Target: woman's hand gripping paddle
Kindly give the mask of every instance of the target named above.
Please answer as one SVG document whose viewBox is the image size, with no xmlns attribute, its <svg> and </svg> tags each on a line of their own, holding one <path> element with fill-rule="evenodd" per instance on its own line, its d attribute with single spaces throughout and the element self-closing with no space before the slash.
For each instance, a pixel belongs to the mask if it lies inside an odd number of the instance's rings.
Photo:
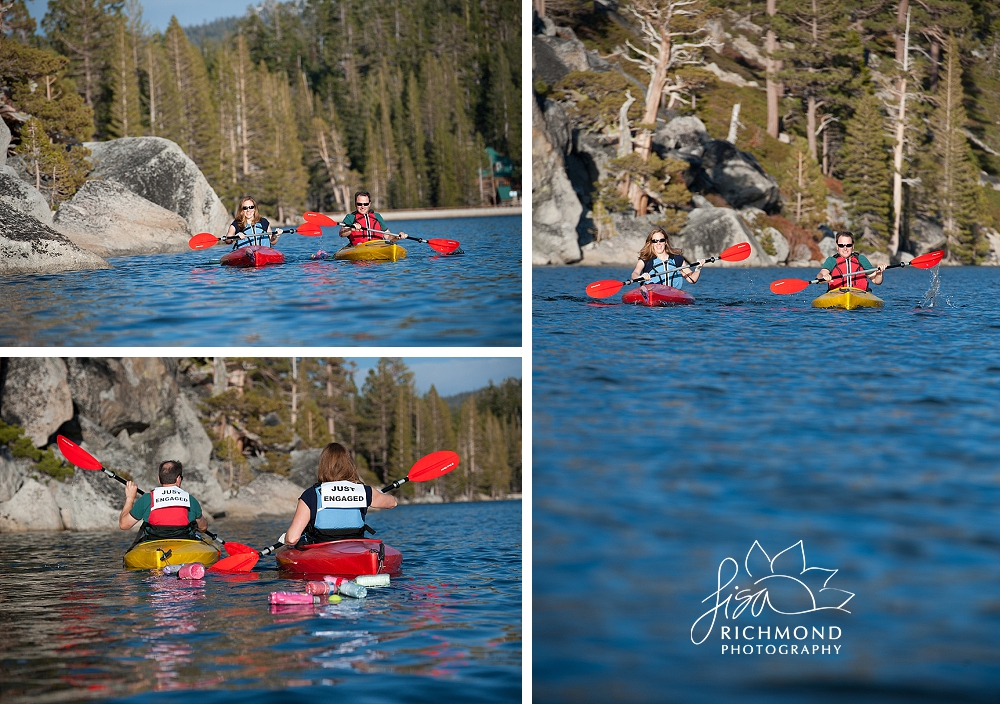
<svg viewBox="0 0 1000 704">
<path fill-rule="evenodd" d="M 437 451 L 420 458 L 411 468 L 406 477 L 395 481 L 381 489 L 382 493 L 394 490 L 409 481 L 418 482 L 424 482 L 431 481 L 452 471 L 459 466 L 460 460 L 458 453 L 450 451 Z M 283 545 L 285 536 L 283 533 L 277 542 L 259 551 L 258 556 L 270 555 Z"/>
<path fill-rule="evenodd" d="M 455 252 L 460 246 L 460 242 L 455 240 L 440 238 L 424 239 L 408 235 L 406 239 L 427 244 L 436 251 L 447 254 Z M 324 214 L 316 212 L 306 212 L 303 216 L 307 223 L 319 227 L 325 226 L 328 227 L 334 226 L 339 227 L 342 225 Z M 366 228 L 361 229 L 383 235 L 394 235 L 391 232 Z"/>
<path fill-rule="evenodd" d="M 217 542 L 222 543 L 231 556 L 218 560 L 209 570 L 236 572 L 249 572 L 260 557 L 252 547 L 230 541 L 222 541 L 215 533 L 205 530 L 204 533 Z M 100 471 L 124 485 L 127 484 L 127 480 L 106 468 L 93 456 L 81 447 L 62 435 L 57 435 L 57 441 L 58 447 L 66 460 L 80 469 L 91 471 Z M 143 490 L 137 489 L 139 495 L 144 494 Z"/>
<path fill-rule="evenodd" d="M 729 247 L 720 254 L 707 259 L 698 267 L 685 266 L 675 271 L 681 271 L 685 269 L 692 270 L 713 262 L 719 260 L 736 262 L 746 260 L 752 252 L 750 243 L 744 242 Z M 623 282 L 611 280 L 604 280 L 593 282 L 586 287 L 586 294 L 594 298 L 604 298 L 612 296 L 619 292 L 623 286 L 638 283 L 642 279 L 630 279 Z"/>
<path fill-rule="evenodd" d="M 774 294 L 785 295 L 797 293 L 813 284 L 822 283 L 830 283 L 825 280 L 815 279 L 807 281 L 800 279 L 781 279 L 770 283 L 770 289 Z M 944 250 L 937 250 L 914 258 L 909 262 L 902 262 L 888 266 L 886 269 L 901 268 L 909 265 L 924 269 L 932 268 L 938 264 L 945 254 Z M 851 274 L 869 274 L 874 272 L 878 269 L 868 269 Z M 830 280 L 845 279 L 845 275 L 840 275 Z"/>
<path fill-rule="evenodd" d="M 224 238 L 219 238 L 207 232 L 197 234 L 190 238 L 188 244 L 191 249 L 200 250 L 210 248 L 223 241 L 232 242 Z M 314 233 L 312 227 L 307 223 L 294 228 L 275 228 L 273 232 L 280 235 L 295 232 L 309 236 L 317 236 L 321 234 L 318 230 Z"/>
</svg>

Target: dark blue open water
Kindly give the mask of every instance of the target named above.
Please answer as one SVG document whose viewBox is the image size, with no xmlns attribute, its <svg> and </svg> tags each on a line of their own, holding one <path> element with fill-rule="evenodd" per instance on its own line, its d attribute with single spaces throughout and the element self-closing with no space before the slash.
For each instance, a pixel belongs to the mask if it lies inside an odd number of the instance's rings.
<svg viewBox="0 0 1000 704">
<path fill-rule="evenodd" d="M 386 588 L 371 588 L 367 600 L 345 599 L 337 605 L 269 607 L 270 591 L 304 591 L 304 581 L 278 578 L 273 557 L 263 559 L 250 575 L 225 576 L 209 573 L 204 580 L 183 581 L 154 572 L 122 570 L 121 559 L 132 534 L 116 533 L 4 534 L 0 560 L 0 699 L 11 703 L 60 702 L 127 697 L 129 702 L 199 701 L 288 702 L 342 701 L 372 703 L 461 701 L 508 702 L 521 699 L 521 503 L 515 502 L 405 506 L 371 515 L 379 537 L 403 552 L 403 573 Z M 214 526 L 222 537 L 260 547 L 273 542 L 290 521 L 271 518 L 254 522 L 219 521 Z"/>
<path fill-rule="evenodd" d="M 779 298 L 766 289 L 771 280 L 792 276 L 810 279 L 815 270 L 705 270 L 689 307 L 657 309 L 594 304 L 583 292 L 591 280 L 626 278 L 626 269 L 549 268 L 533 270 L 533 687 L 536 701 L 719 702 L 947 702 L 1000 700 L 1000 310 L 1000 269 L 943 269 L 934 307 L 920 309 L 933 273 L 911 269 L 889 272 L 878 292 L 888 303 L 883 310 L 814 310 L 808 305 L 819 289 Z M 719 594 L 731 602 L 693 628 L 715 604 L 720 566 L 725 558 L 723 586 L 738 566 L 739 576 Z M 774 587 L 753 607 L 737 614 L 736 607 L 767 584 Z M 746 558 L 756 540 L 767 554 Z M 802 573 L 804 565 L 839 571 Z"/>
<path fill-rule="evenodd" d="M 286 345 L 515 346 L 521 345 L 521 216 L 390 222 L 391 229 L 423 238 L 443 237 L 460 241 L 465 255 L 440 255 L 428 245 L 404 240 L 408 258 L 394 263 L 363 263 L 309 260 L 319 248 L 331 253 L 347 241 L 337 237 L 282 236 L 278 248 L 286 254 L 286 264 L 245 271 L 210 263 L 231 249 L 223 245 L 202 251 L 112 258 L 110 270 L 42 275 L 23 275 L 0 279 L 0 297 L 4 310 L 0 327 L 0 346 L 171 346 Z"/>
</svg>

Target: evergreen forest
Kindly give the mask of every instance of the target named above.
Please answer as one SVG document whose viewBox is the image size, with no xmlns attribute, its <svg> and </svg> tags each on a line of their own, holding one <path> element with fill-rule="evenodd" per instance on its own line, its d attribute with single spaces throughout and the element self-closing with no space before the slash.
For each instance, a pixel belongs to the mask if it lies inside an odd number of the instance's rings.
<svg viewBox="0 0 1000 704">
<path fill-rule="evenodd" d="M 897 257 L 925 222 L 943 230 L 951 263 L 981 263 L 1000 222 L 1000 6 L 994 0 L 688 0 L 535 0 L 536 34 L 541 17 L 569 30 L 586 48 L 611 65 L 611 71 L 573 71 L 551 85 L 535 77 L 535 99 L 560 101 L 575 128 L 618 141 L 623 121 L 635 146 L 606 167 L 611 176 L 594 185 L 593 218 L 600 234 L 601 217 L 610 212 L 662 213 L 662 223 L 676 232 L 685 219 L 682 206 L 691 196 L 676 172 L 686 165 L 658 158 L 649 141 L 658 121 L 696 114 L 714 139 L 728 139 L 753 156 L 780 183 L 783 209 L 766 220 L 785 235 L 792 247 L 805 242 L 818 258 L 819 225 L 849 226 L 862 236 L 858 249 Z"/>
<path fill-rule="evenodd" d="M 348 448 L 367 482 L 380 485 L 404 477 L 417 459 L 437 450 L 455 450 L 462 460 L 459 468 L 430 484 L 406 483 L 397 493 L 404 497 L 419 497 L 431 491 L 445 500 L 499 499 L 521 491 L 521 380 L 512 378 L 454 398 L 442 398 L 433 386 L 422 396 L 415 390 L 413 374 L 401 359 L 383 358 L 368 373 L 359 390 L 354 382 L 352 364 L 338 358 L 190 358 L 181 361 L 180 371 L 203 396 L 199 415 L 214 444 L 214 454 L 224 463 L 218 479 L 226 487 L 248 484 L 260 471 L 287 474 L 291 465 L 291 450 L 321 448 L 333 440 Z"/>
<path fill-rule="evenodd" d="M 305 0 L 261 3 L 242 16 L 184 30 L 174 17 L 164 32 L 153 32 L 144 21 L 140 0 L 50 0 L 39 28 L 21 0 L 4 0 L 0 17 L 0 109 L 13 132 L 12 146 L 24 170 L 54 205 L 71 196 L 86 179 L 85 141 L 150 135 L 173 139 L 199 167 L 230 211 L 241 194 L 254 194 L 265 213 L 282 222 L 306 210 L 344 210 L 357 189 L 370 190 L 377 208 L 449 207 L 490 202 L 488 146 L 511 159 L 519 173 L 521 156 L 521 52 L 520 5 L 510 0 Z"/>
</svg>

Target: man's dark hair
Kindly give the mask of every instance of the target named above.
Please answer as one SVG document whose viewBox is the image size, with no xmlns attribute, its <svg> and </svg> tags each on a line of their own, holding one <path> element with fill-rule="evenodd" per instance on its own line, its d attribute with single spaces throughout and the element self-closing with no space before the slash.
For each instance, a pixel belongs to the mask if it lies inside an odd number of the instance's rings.
<svg viewBox="0 0 1000 704">
<path fill-rule="evenodd" d="M 182 462 L 174 460 L 168 460 L 161 463 L 158 470 L 158 477 L 161 485 L 169 485 L 174 483 L 178 477 L 182 477 Z"/>
<path fill-rule="evenodd" d="M 844 230 L 840 230 L 835 232 L 835 243 L 839 243 L 839 239 L 842 237 L 848 237 L 851 239 L 851 243 L 854 244 L 855 240 L 855 235 L 850 231 Z"/>
<path fill-rule="evenodd" d="M 371 205 L 372 199 L 371 194 L 366 191 L 357 191 L 354 195 L 354 201 L 356 205 L 357 198 L 362 195 L 367 196 Z"/>
</svg>

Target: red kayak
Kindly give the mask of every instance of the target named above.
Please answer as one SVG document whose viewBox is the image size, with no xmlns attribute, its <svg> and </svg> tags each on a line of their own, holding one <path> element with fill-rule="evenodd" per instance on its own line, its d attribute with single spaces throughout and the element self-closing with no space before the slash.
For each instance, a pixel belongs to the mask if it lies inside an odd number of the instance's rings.
<svg viewBox="0 0 1000 704">
<path fill-rule="evenodd" d="M 370 539 L 347 539 L 309 545 L 303 547 L 283 546 L 275 554 L 279 569 L 298 574 L 316 574 L 342 576 L 352 579 L 363 574 L 395 574 L 401 570 L 402 554 L 398 550 L 387 545 L 380 540 Z"/>
<path fill-rule="evenodd" d="M 694 304 L 694 297 L 680 289 L 660 284 L 647 284 L 623 294 L 622 299 L 623 303 L 630 304 L 652 306 L 663 306 L 689 304 Z"/>
<path fill-rule="evenodd" d="M 283 253 L 270 247 L 255 245 L 249 245 L 232 251 L 222 256 L 220 260 L 221 265 L 245 268 L 252 268 L 265 266 L 271 264 L 284 264 L 285 258 Z"/>
</svg>

